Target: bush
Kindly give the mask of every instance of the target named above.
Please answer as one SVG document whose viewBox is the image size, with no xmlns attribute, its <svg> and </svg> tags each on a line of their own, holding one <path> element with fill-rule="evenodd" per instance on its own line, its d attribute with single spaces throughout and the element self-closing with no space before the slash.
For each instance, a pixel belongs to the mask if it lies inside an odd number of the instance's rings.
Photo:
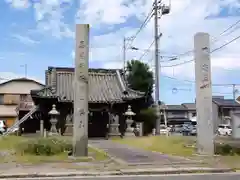
<svg viewBox="0 0 240 180">
<path fill-rule="evenodd" d="M 72 145 L 70 141 L 63 140 L 58 138 L 40 138 L 36 139 L 33 139 L 25 141 L 20 142 L 17 147 L 17 151 L 21 153 L 22 154 L 40 155 L 49 156 L 56 155 L 64 152 L 69 151 L 72 149 Z"/>
<path fill-rule="evenodd" d="M 148 109 L 144 109 L 140 111 L 139 116 L 140 121 L 144 122 L 144 134 L 148 134 L 152 132 L 152 130 L 155 126 L 155 122 L 157 118 L 155 109 L 153 108 L 146 108 Z"/>
<path fill-rule="evenodd" d="M 226 156 L 227 155 L 240 155 L 240 147 L 227 144 L 216 144 L 215 147 L 215 154 Z"/>
<path fill-rule="evenodd" d="M 233 155 L 233 149 L 230 145 L 226 144 L 219 144 L 215 145 L 215 154 L 222 155 Z"/>
</svg>

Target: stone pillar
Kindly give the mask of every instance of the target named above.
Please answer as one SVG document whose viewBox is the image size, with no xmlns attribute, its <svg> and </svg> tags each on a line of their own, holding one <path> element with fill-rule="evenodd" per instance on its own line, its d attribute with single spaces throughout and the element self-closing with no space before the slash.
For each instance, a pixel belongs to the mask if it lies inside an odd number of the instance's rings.
<svg viewBox="0 0 240 180">
<path fill-rule="evenodd" d="M 66 128 L 64 134 L 64 136 L 72 136 L 73 134 L 73 114 L 68 114 L 66 118 L 66 125 L 65 123 Z"/>
<path fill-rule="evenodd" d="M 139 136 L 143 136 L 143 122 L 138 122 L 136 125 L 136 127 L 139 132 Z"/>
<path fill-rule="evenodd" d="M 133 128 L 131 126 L 134 121 L 132 119 L 133 116 L 135 116 L 135 114 L 136 113 L 132 112 L 131 107 L 129 104 L 128 109 L 124 114 L 126 116 L 126 120 L 127 128 L 125 134 L 125 136 L 135 136 L 134 131 L 133 133 Z"/>
<path fill-rule="evenodd" d="M 204 155 L 210 155 L 210 156 L 214 155 L 214 139 L 213 126 L 213 122 L 212 113 L 213 115 L 212 106 L 212 88 L 211 73 L 210 50 L 210 40 L 209 34 L 205 33 L 197 33 L 194 37 L 194 54 L 195 64 L 196 94 L 196 99 L 197 121 L 197 130 L 198 134 L 197 137 L 197 141 L 198 153 Z"/>
<path fill-rule="evenodd" d="M 109 116 L 111 116 L 110 120 L 109 123 L 110 121 L 109 128 L 109 134 L 107 135 L 112 136 L 120 136 L 121 134 L 119 131 L 119 124 L 120 126 L 119 121 L 119 117 L 118 115 L 114 115 L 110 113 L 109 112 Z"/>
<path fill-rule="evenodd" d="M 43 137 L 44 135 L 44 120 L 40 120 L 40 136 Z"/>
<path fill-rule="evenodd" d="M 232 133 L 232 137 L 235 139 L 240 139 L 240 111 L 238 110 L 234 110 L 236 111 L 231 111 L 231 119 Z"/>
<path fill-rule="evenodd" d="M 57 116 L 58 118 L 59 113 L 56 109 L 56 105 L 54 103 L 52 106 L 52 109 L 49 113 L 50 117 L 51 116 L 50 120 L 51 126 L 49 133 L 50 136 L 57 135 L 59 135 L 57 131 L 56 125 L 58 121 Z"/>
</svg>

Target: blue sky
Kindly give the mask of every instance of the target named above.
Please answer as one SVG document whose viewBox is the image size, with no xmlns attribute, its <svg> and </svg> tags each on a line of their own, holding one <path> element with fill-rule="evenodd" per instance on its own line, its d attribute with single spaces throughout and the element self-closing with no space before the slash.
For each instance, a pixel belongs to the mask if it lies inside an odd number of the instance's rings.
<svg viewBox="0 0 240 180">
<path fill-rule="evenodd" d="M 1 22 L 0 31 L 0 61 L 2 62 L 0 68 L 0 77 L 8 79 L 24 76 L 24 68 L 22 65 L 27 64 L 28 69 L 27 73 L 28 77 L 42 81 L 44 80 L 44 71 L 49 66 L 73 66 L 74 58 L 74 31 L 76 23 L 89 23 L 91 27 L 90 38 L 91 45 L 90 56 L 90 67 L 95 68 L 118 68 L 122 66 L 122 42 L 124 36 L 130 37 L 135 34 L 145 16 L 149 12 L 152 2 L 144 0 L 137 0 L 133 2 L 129 0 L 101 0 L 97 1 L 77 0 L 2 0 L 0 3 L 0 18 Z M 240 18 L 240 4 L 239 0 L 213 0 L 211 4 L 206 0 L 199 2 L 187 0 L 172 0 L 172 13 L 160 19 L 161 31 L 164 35 L 160 41 L 160 52 L 164 55 L 177 55 L 192 49 L 193 47 L 193 36 L 196 32 L 201 31 L 208 32 L 213 37 L 217 37 L 218 41 L 211 48 L 216 48 L 237 36 L 240 32 L 240 24 L 230 31 L 218 37 L 219 34 Z M 194 84 L 181 80 L 190 80 L 194 81 L 194 72 L 193 63 L 173 68 L 161 68 L 160 87 L 160 96 L 162 100 L 169 104 L 177 104 L 185 102 L 192 102 L 195 98 Z M 240 61 L 238 61 L 240 57 L 239 52 L 240 42 L 238 41 L 219 51 L 212 56 L 212 75 L 213 83 L 240 83 L 239 77 Z M 136 52 L 127 51 L 127 59 L 138 59 L 153 40 L 153 23 L 152 19 L 132 43 L 133 46 L 137 46 L 140 50 Z M 227 99 L 232 97 L 232 89 L 228 87 L 213 87 L 214 95 L 225 95 Z M 149 52 L 143 59 L 143 61 L 149 63 L 150 67 L 154 66 L 152 59 L 153 52 L 151 48 Z M 178 63 L 193 58 L 192 54 L 179 58 Z M 163 66 L 175 64 L 177 62 L 163 63 Z M 179 80 L 174 80 L 166 77 L 167 76 L 173 77 Z M 172 88 L 179 89 L 173 93 Z"/>
</svg>

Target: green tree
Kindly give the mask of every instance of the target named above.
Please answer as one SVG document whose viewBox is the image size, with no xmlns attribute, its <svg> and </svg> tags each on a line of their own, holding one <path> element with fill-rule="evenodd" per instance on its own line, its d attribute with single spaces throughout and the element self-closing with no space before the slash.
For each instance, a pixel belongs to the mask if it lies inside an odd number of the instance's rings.
<svg viewBox="0 0 240 180">
<path fill-rule="evenodd" d="M 148 95 L 146 96 L 151 96 L 151 95 L 153 91 L 153 85 L 154 81 L 153 78 L 153 74 L 148 65 L 148 64 L 142 62 L 138 60 L 132 60 L 127 62 L 127 81 L 129 85 L 129 87 L 133 89 L 133 90 L 137 90 L 143 92 L 144 92 Z"/>
</svg>

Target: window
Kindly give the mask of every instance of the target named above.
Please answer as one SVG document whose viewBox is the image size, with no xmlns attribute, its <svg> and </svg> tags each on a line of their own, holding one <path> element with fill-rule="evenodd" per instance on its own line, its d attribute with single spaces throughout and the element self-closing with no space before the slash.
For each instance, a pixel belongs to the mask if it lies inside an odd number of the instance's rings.
<svg viewBox="0 0 240 180">
<path fill-rule="evenodd" d="M 180 111 L 174 111 L 169 113 L 173 114 L 171 115 L 183 115 L 184 113 Z"/>
<path fill-rule="evenodd" d="M 31 96 L 32 95 L 26 94 L 21 94 L 20 97 L 20 101 L 31 102 L 32 101 Z"/>
<path fill-rule="evenodd" d="M 20 99 L 19 95 L 15 94 L 5 94 L 4 97 L 4 104 L 18 104 Z"/>
<path fill-rule="evenodd" d="M 2 94 L 0 94 L 0 103 L 1 105 L 4 104 L 4 95 Z"/>
</svg>

